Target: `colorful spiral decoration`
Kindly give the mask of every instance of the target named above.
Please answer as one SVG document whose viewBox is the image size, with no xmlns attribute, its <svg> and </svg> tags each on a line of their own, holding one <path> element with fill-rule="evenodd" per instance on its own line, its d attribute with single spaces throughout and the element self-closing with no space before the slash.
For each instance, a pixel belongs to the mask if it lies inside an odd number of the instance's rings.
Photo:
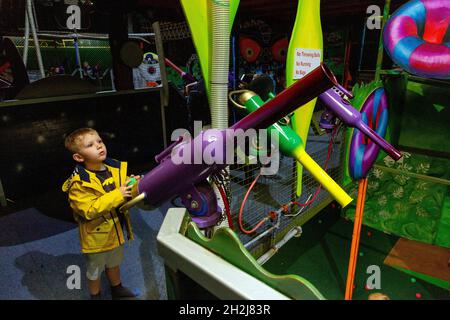
<svg viewBox="0 0 450 320">
<path fill-rule="evenodd" d="M 448 29 L 450 21 L 450 0 L 412 0 L 401 7 L 391 16 L 386 25 L 383 34 L 383 43 L 386 50 L 393 61 L 409 73 L 419 76 L 429 78 L 450 79 L 450 32 Z"/>
<path fill-rule="evenodd" d="M 351 141 L 349 160 L 349 172 L 352 178 L 356 180 L 366 177 L 368 172 L 372 167 L 378 155 L 379 147 L 372 141 L 367 139 L 364 134 L 357 129 L 354 129 Z M 388 121 L 388 102 L 385 89 L 381 87 L 376 89 L 369 95 L 360 111 L 364 122 L 377 132 L 378 136 L 384 137 L 386 133 Z"/>
</svg>

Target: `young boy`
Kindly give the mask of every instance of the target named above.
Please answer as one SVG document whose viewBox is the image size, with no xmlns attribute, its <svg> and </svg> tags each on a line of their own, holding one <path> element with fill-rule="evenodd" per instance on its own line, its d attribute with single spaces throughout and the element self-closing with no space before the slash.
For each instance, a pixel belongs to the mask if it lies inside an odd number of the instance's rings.
<svg viewBox="0 0 450 320">
<path fill-rule="evenodd" d="M 107 158 L 107 149 L 99 135 L 93 128 L 82 128 L 76 130 L 67 136 L 65 140 L 65 146 L 72 154 L 73 159 L 78 163 L 71 177 L 65 181 L 62 187 L 63 191 L 68 193 L 69 202 L 74 214 L 74 218 L 78 222 L 81 247 L 87 261 L 87 279 L 89 291 L 92 299 L 101 299 L 100 293 L 101 275 L 104 270 L 110 283 L 112 298 L 115 299 L 136 297 L 134 293 L 121 285 L 120 272 L 119 267 L 123 259 L 125 241 L 122 225 L 126 225 L 128 240 L 133 239 L 130 221 L 128 213 L 124 214 L 119 213 L 118 209 L 131 195 L 131 186 L 127 186 L 130 180 L 126 175 L 127 171 L 127 163 Z"/>
</svg>

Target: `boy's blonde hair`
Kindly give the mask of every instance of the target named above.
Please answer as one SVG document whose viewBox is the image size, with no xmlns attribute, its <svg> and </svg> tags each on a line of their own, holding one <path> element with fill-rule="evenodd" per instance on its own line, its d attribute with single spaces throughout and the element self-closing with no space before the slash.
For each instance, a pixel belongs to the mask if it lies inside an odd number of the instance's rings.
<svg viewBox="0 0 450 320">
<path fill-rule="evenodd" d="M 98 134 L 97 130 L 90 128 L 86 127 L 84 128 L 80 128 L 67 135 L 64 142 L 65 146 L 65 148 L 71 152 L 73 154 L 78 152 L 79 150 L 79 144 L 84 135 L 91 133 Z"/>
</svg>

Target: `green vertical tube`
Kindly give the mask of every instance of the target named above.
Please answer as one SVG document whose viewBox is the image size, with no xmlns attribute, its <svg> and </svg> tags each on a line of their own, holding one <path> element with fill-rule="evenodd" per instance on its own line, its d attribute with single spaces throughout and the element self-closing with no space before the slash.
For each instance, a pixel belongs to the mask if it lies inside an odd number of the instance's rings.
<svg viewBox="0 0 450 320">
<path fill-rule="evenodd" d="M 300 0 L 298 4 L 297 12 L 294 26 L 289 44 L 286 65 L 286 78 L 287 86 L 289 86 L 319 65 L 323 60 L 323 39 L 320 14 L 320 0 Z M 292 120 L 293 128 L 297 134 L 301 137 L 302 141 L 306 143 L 311 120 L 316 101 L 316 98 L 309 102 L 295 111 Z M 296 192 L 297 196 L 301 196 L 302 178 L 302 166 L 297 163 L 297 179 Z"/>
<path fill-rule="evenodd" d="M 391 0 L 386 0 L 385 3 L 381 28 L 380 33 L 378 51 L 375 76 L 375 81 L 379 81 L 380 79 L 382 67 L 384 50 L 383 45 L 383 32 L 384 26 L 386 22 L 389 17 L 389 15 Z"/>
</svg>

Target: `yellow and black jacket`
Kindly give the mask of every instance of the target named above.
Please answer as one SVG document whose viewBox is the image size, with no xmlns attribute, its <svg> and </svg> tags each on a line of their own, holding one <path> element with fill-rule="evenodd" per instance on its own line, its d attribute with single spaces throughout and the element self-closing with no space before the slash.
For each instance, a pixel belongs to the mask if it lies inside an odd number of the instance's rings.
<svg viewBox="0 0 450 320">
<path fill-rule="evenodd" d="M 75 219 L 79 225 L 79 230 L 81 249 L 83 253 L 97 253 L 111 250 L 121 245 L 125 242 L 124 235 L 118 214 L 118 207 L 126 201 L 118 188 L 127 180 L 127 163 L 108 158 L 104 162 L 105 167 L 111 172 L 116 188 L 110 192 L 106 192 L 96 174 L 86 169 L 82 165 L 77 165 L 71 177 L 64 182 L 62 190 L 68 194 L 69 202 L 70 206 L 73 210 Z M 128 239 L 133 241 L 133 234 L 129 217 L 129 213 L 125 211 L 123 220 L 127 230 Z"/>
</svg>

